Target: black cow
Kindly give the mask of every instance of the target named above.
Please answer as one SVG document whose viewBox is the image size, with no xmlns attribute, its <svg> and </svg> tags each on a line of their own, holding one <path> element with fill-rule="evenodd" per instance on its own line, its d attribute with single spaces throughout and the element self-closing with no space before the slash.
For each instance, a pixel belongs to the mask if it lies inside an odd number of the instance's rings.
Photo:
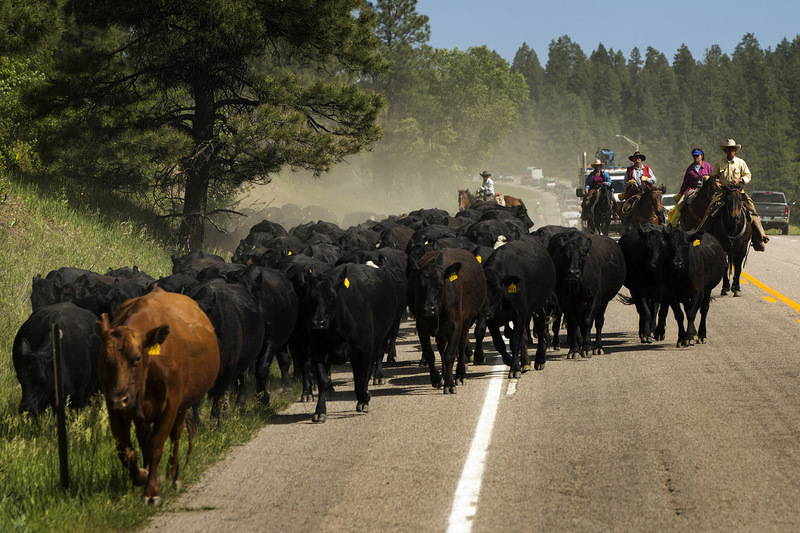
<svg viewBox="0 0 800 533">
<path fill-rule="evenodd" d="M 528 230 L 515 219 L 490 219 L 479 221 L 469 226 L 465 233 L 465 235 L 469 240 L 478 245 L 495 247 L 504 243 L 512 241 L 519 240 L 521 236 L 527 234 Z"/>
<path fill-rule="evenodd" d="M 245 372 L 256 365 L 259 356 L 263 354 L 265 333 L 264 323 L 256 303 L 247 288 L 238 284 L 229 284 L 220 278 L 193 286 L 187 295 L 197 302 L 200 307 L 206 314 L 214 327 L 219 345 L 220 359 L 219 374 L 209 393 L 212 399 L 212 415 L 219 417 L 220 411 L 220 401 L 236 381 L 237 389 L 237 404 L 244 405 L 243 377 Z"/>
<path fill-rule="evenodd" d="M 665 281 L 665 297 L 673 311 L 679 330 L 677 346 L 691 346 L 697 340 L 702 343 L 706 338 L 706 319 L 710 304 L 712 290 L 722 281 L 727 265 L 727 257 L 719 241 L 712 235 L 703 231 L 686 232 L 681 229 L 674 228 L 666 232 L 666 249 L 664 259 L 661 263 L 662 277 Z M 699 330 L 695 329 L 694 322 L 699 309 L 701 316 Z M 685 310 L 687 323 L 685 329 L 683 323 L 684 314 L 681 309 L 682 304 Z"/>
<path fill-rule="evenodd" d="M 71 303 L 66 302 L 46 306 L 34 312 L 20 327 L 13 344 L 12 355 L 16 376 L 22 387 L 22 397 L 19 407 L 19 412 L 41 413 L 49 406 L 55 406 L 53 351 L 51 336 L 51 324 L 58 324 L 61 331 L 62 366 L 61 370 L 64 395 L 69 397 L 73 407 L 81 408 L 87 404 L 92 394 L 98 390 L 97 361 L 100 345 L 100 341 L 95 328 L 97 317 L 89 311 L 77 307 Z"/>
<path fill-rule="evenodd" d="M 171 258 L 173 263 L 173 274 L 182 273 L 194 276 L 203 269 L 216 264 L 226 262 L 223 258 L 217 255 L 196 250 L 181 256 L 177 251 L 173 253 Z"/>
<path fill-rule="evenodd" d="M 465 383 L 467 358 L 466 351 L 470 327 L 486 300 L 486 282 L 481 265 L 471 253 L 465 250 L 453 248 L 447 248 L 427 253 L 417 262 L 412 263 L 408 286 L 408 297 L 409 307 L 416 319 L 416 327 L 424 357 L 429 367 L 431 380 L 434 387 L 444 386 L 444 393 L 455 393 L 456 382 Z M 441 375 L 435 365 L 435 357 L 429 337 L 435 337 L 442 362 Z M 458 362 L 454 379 L 453 368 L 457 357 Z"/>
<path fill-rule="evenodd" d="M 80 277 L 93 271 L 71 267 L 63 267 L 56 270 L 50 271 L 44 279 L 38 273 L 32 280 L 31 304 L 33 313 L 46 306 L 61 302 L 61 294 L 63 286 L 73 283 Z"/>
<path fill-rule="evenodd" d="M 626 275 L 625 258 L 618 244 L 608 237 L 595 234 L 588 235 L 577 230 L 555 234 L 550 240 L 548 250 L 555 264 L 557 273 L 555 293 L 567 323 L 567 329 L 570 347 L 567 357 L 574 358 L 579 354 L 583 357 L 605 353 L 602 344 L 602 330 L 604 322 L 604 314 L 609 301 L 614 297 L 622 286 Z M 593 346 L 590 337 L 593 322 L 596 330 L 596 337 Z"/>
<path fill-rule="evenodd" d="M 298 320 L 299 306 L 298 298 L 292 284 L 282 272 L 267 268 L 250 265 L 247 269 L 230 273 L 227 277 L 228 281 L 244 285 L 250 292 L 258 307 L 264 326 L 264 344 L 256 366 L 256 380 L 257 392 L 263 393 L 262 400 L 266 405 L 270 402 L 270 396 L 267 389 L 270 365 L 276 356 L 281 373 L 283 386 L 287 388 L 291 386 L 289 374 L 291 359 L 287 350 L 287 343 Z"/>
<path fill-rule="evenodd" d="M 530 365 L 524 343 L 524 333 L 532 315 L 538 342 L 534 368 L 539 371 L 545 367 L 546 337 L 546 307 L 553 290 L 556 278 L 555 266 L 546 248 L 535 239 L 529 238 L 521 241 L 514 241 L 498 248 L 483 264 L 487 287 L 487 298 L 482 312 L 491 333 L 495 347 L 501 355 L 504 363 L 510 367 L 509 377 L 519 377 L 522 371 L 529 369 Z M 510 321 L 514 325 L 510 341 L 511 355 L 507 353 L 501 331 Z M 476 328 L 475 361 L 479 362 L 483 360 L 482 340 L 483 332 Z"/>
<path fill-rule="evenodd" d="M 368 390 L 368 382 L 374 364 L 382 354 L 391 334 L 397 306 L 394 285 L 388 273 L 380 269 L 360 264 L 344 264 L 333 268 L 324 274 L 314 274 L 303 277 L 305 287 L 302 308 L 302 318 L 310 333 L 312 365 L 318 385 L 318 401 L 312 421 L 323 422 L 327 419 L 326 396 L 331 384 L 329 373 L 331 364 L 343 364 L 349 360 L 353 371 L 358 412 L 368 412 L 370 397 Z"/>
<path fill-rule="evenodd" d="M 646 224 L 639 227 L 637 231 L 626 232 L 619 240 L 619 245 L 625 257 L 626 268 L 625 285 L 630 292 L 632 302 L 636 307 L 639 318 L 639 335 L 641 343 L 651 343 L 655 340 L 664 340 L 664 321 L 659 321 L 660 327 L 656 327 L 657 318 L 663 297 L 664 281 L 661 277 L 663 273 L 660 264 L 666 249 L 666 226 Z"/>
</svg>

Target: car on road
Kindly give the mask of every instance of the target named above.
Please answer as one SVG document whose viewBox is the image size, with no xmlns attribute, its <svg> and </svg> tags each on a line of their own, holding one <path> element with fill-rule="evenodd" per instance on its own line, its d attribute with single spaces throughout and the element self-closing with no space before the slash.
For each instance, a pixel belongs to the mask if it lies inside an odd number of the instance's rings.
<svg viewBox="0 0 800 533">
<path fill-rule="evenodd" d="M 548 189 L 555 189 L 556 187 L 556 180 L 553 178 L 545 178 L 544 182 L 543 183 L 545 188 Z"/>
<path fill-rule="evenodd" d="M 498 177 L 498 181 L 503 182 L 512 183 L 516 180 L 515 179 L 513 175 L 501 175 Z"/>
<path fill-rule="evenodd" d="M 780 229 L 783 235 L 788 234 L 789 227 L 790 207 L 783 192 L 779 191 L 755 191 L 750 195 L 765 230 L 772 229 Z"/>
</svg>

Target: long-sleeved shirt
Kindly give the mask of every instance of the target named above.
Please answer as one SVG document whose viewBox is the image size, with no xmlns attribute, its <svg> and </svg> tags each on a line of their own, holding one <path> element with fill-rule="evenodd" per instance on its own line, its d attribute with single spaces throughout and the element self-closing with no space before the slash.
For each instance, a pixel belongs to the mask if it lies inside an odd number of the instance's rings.
<svg viewBox="0 0 800 533">
<path fill-rule="evenodd" d="M 610 188 L 611 186 L 611 180 L 610 176 L 606 171 L 601 169 L 599 175 L 592 172 L 588 175 L 585 181 L 585 191 L 587 191 L 595 184 L 605 183 L 606 186 Z"/>
<path fill-rule="evenodd" d="M 483 183 L 481 187 L 481 189 L 491 196 L 494 196 L 495 192 L 494 193 L 493 182 L 491 178 L 487 178 Z"/>
<path fill-rule="evenodd" d="M 689 191 L 699 188 L 702 183 L 702 177 L 711 175 L 713 170 L 712 165 L 704 160 L 699 166 L 693 163 L 688 167 L 685 173 L 682 185 L 679 191 L 681 195 L 685 194 Z"/>
<path fill-rule="evenodd" d="M 732 160 L 724 159 L 716 163 L 713 168 L 711 176 L 718 178 L 719 182 L 722 186 L 728 186 L 732 183 L 740 180 L 745 184 L 749 183 L 751 179 L 751 173 L 745 161 L 735 156 Z"/>
</svg>

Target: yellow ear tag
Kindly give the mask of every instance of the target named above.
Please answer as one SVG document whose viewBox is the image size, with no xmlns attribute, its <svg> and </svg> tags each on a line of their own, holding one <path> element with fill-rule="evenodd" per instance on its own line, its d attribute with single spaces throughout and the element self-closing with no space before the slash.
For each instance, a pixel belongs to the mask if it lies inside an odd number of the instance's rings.
<svg viewBox="0 0 800 533">
<path fill-rule="evenodd" d="M 517 292 L 517 287 L 514 283 L 510 284 L 508 288 L 508 292 L 509 294 L 513 294 Z"/>
<path fill-rule="evenodd" d="M 483 262 L 482 261 L 482 259 L 480 255 L 477 255 L 476 258 L 479 263 Z"/>
<path fill-rule="evenodd" d="M 290 256 L 292 255 L 292 252 L 290 251 L 288 251 L 287 255 Z"/>
<path fill-rule="evenodd" d="M 701 243 L 702 242 L 698 239 L 693 242 L 693 246 L 699 246 Z"/>
<path fill-rule="evenodd" d="M 349 289 L 350 283 L 348 278 L 345 278 L 344 282 L 344 286 Z"/>
<path fill-rule="evenodd" d="M 161 353 L 161 348 L 160 344 L 155 344 L 151 346 L 150 346 L 148 350 L 148 355 L 160 355 Z"/>
<path fill-rule="evenodd" d="M 458 279 L 458 278 L 457 274 L 454 273 L 449 276 L 449 281 L 452 282 L 453 282 Z"/>
</svg>

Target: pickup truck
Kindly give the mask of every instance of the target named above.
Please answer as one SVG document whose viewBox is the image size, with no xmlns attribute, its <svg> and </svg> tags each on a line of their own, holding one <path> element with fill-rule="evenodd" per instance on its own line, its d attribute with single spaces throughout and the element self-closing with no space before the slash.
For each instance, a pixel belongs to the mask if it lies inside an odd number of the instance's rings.
<svg viewBox="0 0 800 533">
<path fill-rule="evenodd" d="M 754 191 L 751 196 L 755 207 L 760 217 L 765 230 L 777 228 L 781 230 L 782 234 L 788 234 L 790 209 L 783 192 L 777 191 Z"/>
</svg>

